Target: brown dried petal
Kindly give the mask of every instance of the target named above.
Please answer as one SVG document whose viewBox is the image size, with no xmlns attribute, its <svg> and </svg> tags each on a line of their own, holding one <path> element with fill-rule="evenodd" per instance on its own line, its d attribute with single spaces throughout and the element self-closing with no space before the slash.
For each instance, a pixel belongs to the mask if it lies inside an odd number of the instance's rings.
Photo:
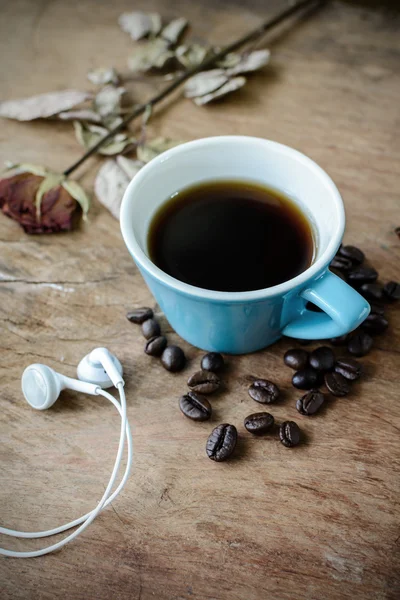
<svg viewBox="0 0 400 600">
<path fill-rule="evenodd" d="M 45 193 L 41 202 L 41 214 L 39 219 L 37 218 L 35 201 L 36 195 L 43 178 L 29 173 L 22 173 L 0 181 L 0 207 L 5 215 L 20 223 L 26 233 L 34 234 L 67 231 L 72 230 L 75 219 L 80 212 L 80 207 L 71 195 L 61 186 L 53 188 Z"/>
</svg>

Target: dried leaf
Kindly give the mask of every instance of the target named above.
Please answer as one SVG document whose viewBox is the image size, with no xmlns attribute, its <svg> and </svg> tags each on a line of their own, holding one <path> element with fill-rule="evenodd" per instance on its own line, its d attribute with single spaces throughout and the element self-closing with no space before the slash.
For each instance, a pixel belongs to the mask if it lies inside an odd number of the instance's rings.
<svg viewBox="0 0 400 600">
<path fill-rule="evenodd" d="M 80 212 L 79 206 L 75 200 L 61 185 L 46 191 L 41 201 L 41 210 L 40 221 L 37 217 L 35 201 L 39 188 L 44 178 L 27 172 L 19 174 L 7 179 L 0 180 L 0 206 L 4 214 L 18 222 L 28 234 L 49 233 L 71 230 Z"/>
<path fill-rule="evenodd" d="M 134 53 L 128 60 L 129 70 L 145 72 L 153 68 L 160 69 L 164 68 L 167 62 L 174 57 L 174 53 L 168 49 L 168 42 L 160 38 L 156 38 L 149 41 L 136 48 Z"/>
<path fill-rule="evenodd" d="M 160 15 L 156 13 L 146 13 L 139 11 L 135 11 L 128 13 L 124 13 L 117 19 L 122 30 L 130 34 L 131 38 L 136 41 L 141 39 L 150 35 L 156 35 L 161 31 L 162 23 Z"/>
<path fill-rule="evenodd" d="M 138 159 L 146 163 L 163 152 L 180 144 L 184 142 L 173 140 L 169 138 L 159 137 L 146 144 L 138 146 L 137 151 L 137 155 Z"/>
<path fill-rule="evenodd" d="M 0 104 L 0 116 L 21 121 L 28 121 L 36 119 L 49 117 L 72 108 L 90 98 L 91 94 L 71 89 L 58 92 L 48 93 L 17 100 L 7 101 Z"/>
<path fill-rule="evenodd" d="M 131 180 L 144 165 L 143 161 L 138 160 L 134 160 L 126 158 L 125 156 L 120 155 L 116 157 L 116 161 L 118 165 Z"/>
<path fill-rule="evenodd" d="M 84 219 L 89 211 L 90 205 L 90 200 L 83 188 L 76 181 L 67 179 L 62 182 L 62 187 L 77 201 L 81 208 L 83 213 Z"/>
<path fill-rule="evenodd" d="M 186 68 L 191 68 L 200 64 L 212 53 L 212 49 L 199 45 L 201 44 L 192 44 L 190 45 L 182 45 L 177 48 L 175 52 L 175 55 L 178 61 Z"/>
<path fill-rule="evenodd" d="M 74 126 L 76 137 L 79 142 L 84 148 L 88 149 L 92 147 L 103 137 L 108 133 L 107 129 L 103 127 L 75 121 Z M 114 136 L 112 140 L 100 147 L 98 151 L 99 154 L 108 155 L 120 154 L 128 145 L 135 143 L 134 139 L 129 137 L 124 133 L 119 133 Z"/>
<path fill-rule="evenodd" d="M 230 52 L 232 53 L 229 53 L 216 63 L 218 67 L 225 68 L 232 68 L 236 66 L 241 61 L 242 57 L 240 54 L 235 52 Z M 214 51 L 217 52 L 221 49 L 219 48 L 214 48 Z"/>
<path fill-rule="evenodd" d="M 246 78 L 241 76 L 231 79 L 221 87 L 214 92 L 195 98 L 194 101 L 197 105 L 201 106 L 232 92 L 242 87 L 246 82 Z"/>
<path fill-rule="evenodd" d="M 94 99 L 93 105 L 95 111 L 99 113 L 103 117 L 110 115 L 114 115 L 120 113 L 121 97 L 126 91 L 124 87 L 119 87 L 117 88 L 111 85 L 107 85 L 97 93 Z"/>
<path fill-rule="evenodd" d="M 268 63 L 270 58 L 270 51 L 266 49 L 256 50 L 247 54 L 242 55 L 241 60 L 236 65 L 231 68 L 227 70 L 227 74 L 231 76 L 236 75 L 242 73 L 251 72 L 260 69 Z"/>
<path fill-rule="evenodd" d="M 59 185 L 64 177 L 62 174 L 54 173 L 50 173 L 44 177 L 41 182 L 36 193 L 35 197 L 36 213 L 36 217 L 37 221 L 40 221 L 41 211 L 41 206 L 42 200 L 45 194 L 50 190 L 55 187 Z"/>
<path fill-rule="evenodd" d="M 184 95 L 188 98 L 193 98 L 214 92 L 226 83 L 229 79 L 223 69 L 212 69 L 212 70 L 201 72 L 195 75 L 188 80 L 184 87 Z"/>
<path fill-rule="evenodd" d="M 176 44 L 179 40 L 188 25 L 188 21 L 182 17 L 173 20 L 167 25 L 162 29 L 161 36 L 166 40 L 172 44 Z"/>
<path fill-rule="evenodd" d="M 87 74 L 87 77 L 90 82 L 96 85 L 103 85 L 110 84 L 117 85 L 119 80 L 118 74 L 114 67 L 100 67 L 95 69 L 91 69 Z"/>
<path fill-rule="evenodd" d="M 64 120 L 70 120 L 87 121 L 97 123 L 101 122 L 101 118 L 99 114 L 93 110 L 87 109 L 82 109 L 80 110 L 73 110 L 65 112 L 62 112 L 57 115 L 59 119 Z"/>
<path fill-rule="evenodd" d="M 8 160 L 5 165 L 7 170 L 12 170 L 17 169 L 19 173 L 26 172 L 41 176 L 45 176 L 48 174 L 48 170 L 44 166 L 27 163 L 14 163 Z"/>
<path fill-rule="evenodd" d="M 131 179 L 120 167 L 114 160 L 111 159 L 104 162 L 97 174 L 94 185 L 95 193 L 98 199 L 111 213 L 116 219 L 119 219 L 120 208 L 123 195 Z"/>
</svg>

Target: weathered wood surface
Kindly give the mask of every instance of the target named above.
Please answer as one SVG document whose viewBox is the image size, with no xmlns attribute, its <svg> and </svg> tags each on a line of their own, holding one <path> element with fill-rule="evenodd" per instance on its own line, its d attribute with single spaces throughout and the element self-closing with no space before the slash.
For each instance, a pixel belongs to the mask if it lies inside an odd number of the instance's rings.
<svg viewBox="0 0 400 600">
<path fill-rule="evenodd" d="M 0 560 L 0 594 L 2 598 L 172 600 L 306 600 L 393 599 L 400 597 L 399 560 L 399 359 L 400 319 L 395 307 L 389 308 L 390 334 L 377 339 L 373 352 L 363 360 L 368 375 L 348 398 L 331 401 L 323 413 L 311 419 L 298 416 L 289 372 L 282 367 L 283 341 L 262 353 L 229 360 L 225 391 L 212 400 L 215 411 L 212 423 L 194 424 L 181 415 L 176 402 L 202 353 L 185 345 L 190 363 L 184 373 L 174 376 L 143 354 L 143 341 L 137 330 L 125 320 L 126 309 L 153 302 L 122 242 L 117 222 L 95 202 L 88 225 L 68 236 L 27 237 L 14 222 L 0 216 L 1 438 L 0 522 L 8 526 L 34 530 L 53 527 L 90 510 L 101 495 L 113 462 L 119 427 L 118 417 L 106 401 L 66 392 L 52 410 L 40 414 L 29 409 L 22 397 L 19 380 L 24 366 L 41 361 L 73 377 L 78 360 L 94 346 L 105 345 L 118 355 L 124 365 L 130 418 L 134 426 L 135 466 L 125 492 L 77 541 L 54 555 L 28 561 Z M 313 158 L 332 175 L 344 195 L 348 222 L 346 240 L 363 248 L 384 280 L 399 278 L 400 243 L 393 231 L 399 224 L 399 16 L 385 9 L 375 10 L 334 2 L 307 21 L 273 38 L 271 66 L 234 97 L 209 108 L 198 108 L 176 96 L 154 119 L 151 132 L 181 139 L 231 133 L 263 136 L 294 146 Z M 2 98 L 7 99 L 68 87 L 85 88 L 87 68 L 107 64 L 122 68 L 133 44 L 115 23 L 119 14 L 134 7 L 158 10 L 167 16 L 184 14 L 193 22 L 193 35 L 216 43 L 229 41 L 282 6 L 284 2 L 177 2 L 82 1 L 75 3 L 20 0 L 2 5 L 0 45 Z M 57 169 L 65 168 L 81 153 L 68 124 L 40 123 L 23 124 L 1 120 L 1 158 L 43 163 Z M 308 438 L 301 447 L 289 451 L 274 438 L 252 439 L 242 426 L 243 418 L 257 408 L 247 394 L 248 375 L 269 376 L 285 389 L 285 399 L 271 410 L 277 419 L 296 419 Z M 237 458 L 225 464 L 214 464 L 205 457 L 205 440 L 212 427 L 223 420 L 237 425 L 241 436 Z M 93 159 L 79 171 L 90 186 L 99 160 Z M 40 547 L 40 543 L 15 542 L 3 537 L 1 543 L 13 548 Z M 133 91 L 139 97 L 152 92 L 149 85 L 137 82 Z"/>
</svg>

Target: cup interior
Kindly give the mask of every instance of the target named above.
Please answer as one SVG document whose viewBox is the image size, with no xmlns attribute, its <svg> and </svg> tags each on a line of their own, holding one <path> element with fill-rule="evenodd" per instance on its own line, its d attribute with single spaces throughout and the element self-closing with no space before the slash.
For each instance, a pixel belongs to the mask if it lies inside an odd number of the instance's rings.
<svg viewBox="0 0 400 600">
<path fill-rule="evenodd" d="M 242 136 L 222 136 L 188 142 L 166 152 L 154 159 L 135 176 L 125 193 L 121 209 L 121 228 L 126 243 L 133 256 L 141 262 L 145 256 L 149 262 L 147 247 L 147 235 L 153 215 L 161 205 L 179 191 L 193 184 L 208 181 L 235 179 L 255 182 L 281 191 L 300 207 L 312 225 L 316 245 L 314 263 L 309 269 L 328 257 L 332 257 L 341 240 L 344 229 L 344 210 L 340 194 L 329 176 L 313 161 L 296 150 L 272 141 Z"/>
</svg>

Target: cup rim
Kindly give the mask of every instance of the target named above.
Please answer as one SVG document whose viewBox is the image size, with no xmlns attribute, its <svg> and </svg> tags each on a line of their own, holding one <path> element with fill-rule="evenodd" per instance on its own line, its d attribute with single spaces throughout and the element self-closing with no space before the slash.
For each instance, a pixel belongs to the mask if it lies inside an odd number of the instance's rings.
<svg viewBox="0 0 400 600">
<path fill-rule="evenodd" d="M 283 294 L 297 287 L 305 284 L 319 273 L 323 267 L 327 265 L 333 257 L 342 240 L 345 224 L 345 213 L 342 198 L 336 186 L 328 174 L 314 161 L 299 151 L 280 143 L 271 140 L 249 136 L 232 136 L 228 135 L 203 138 L 187 142 L 166 151 L 154 158 L 141 169 L 133 178 L 125 191 L 121 204 L 120 217 L 120 225 L 123 239 L 129 251 L 137 264 L 154 278 L 165 285 L 185 295 L 203 299 L 226 302 L 237 302 L 263 300 L 272 297 Z M 229 292 L 209 290 L 194 286 L 181 281 L 167 274 L 154 264 L 141 248 L 129 223 L 131 216 L 130 208 L 137 188 L 150 171 L 155 170 L 157 166 L 184 152 L 189 149 L 197 147 L 214 146 L 225 142 L 232 144 L 244 143 L 253 143 L 293 157 L 299 162 L 308 166 L 311 172 L 320 179 L 329 190 L 335 203 L 337 218 L 337 227 L 325 250 L 317 260 L 304 271 L 293 278 L 277 285 L 262 289 L 242 292 Z"/>
</svg>

